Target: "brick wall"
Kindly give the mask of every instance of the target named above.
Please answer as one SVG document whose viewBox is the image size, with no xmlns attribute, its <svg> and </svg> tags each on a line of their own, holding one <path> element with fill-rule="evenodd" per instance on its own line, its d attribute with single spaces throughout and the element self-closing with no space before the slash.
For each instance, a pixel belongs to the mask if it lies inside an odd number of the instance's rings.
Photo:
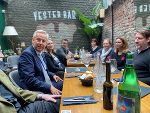
<svg viewBox="0 0 150 113">
<path fill-rule="evenodd" d="M 136 20 L 135 21 L 136 25 L 136 29 L 139 30 L 140 30 L 149 26 L 150 26 L 150 0 L 136 0 L 135 3 L 135 10 Z"/>
<path fill-rule="evenodd" d="M 115 0 L 115 2 L 113 4 L 113 17 L 114 21 L 113 23 L 114 35 L 113 33 L 114 41 L 118 36 L 123 35 L 127 38 L 129 45 L 129 49 L 132 50 L 135 48 L 134 41 L 135 24 L 134 21 L 135 21 L 134 4 L 134 0 Z M 108 38 L 112 38 L 112 25 L 111 21 L 112 22 L 111 8 L 110 6 L 107 10 L 106 8 L 106 16 L 104 20 L 104 25 L 103 38 L 108 37 Z"/>
<path fill-rule="evenodd" d="M 110 7 L 106 10 L 105 11 L 105 16 L 104 21 L 103 34 L 103 38 L 111 38 L 112 36 L 112 20 L 111 7 Z"/>
<path fill-rule="evenodd" d="M 73 9 L 76 8 L 80 9 L 85 15 L 91 17 L 91 12 L 96 3 L 100 0 L 16 0 L 14 1 L 10 1 L 8 5 L 7 16 L 7 24 L 10 25 L 14 25 L 19 35 L 20 42 L 24 41 L 27 45 L 27 46 L 31 44 L 31 38 L 33 34 L 34 31 L 38 29 L 42 29 L 47 31 L 52 39 L 54 40 L 56 44 L 56 48 L 58 48 L 60 44 L 60 39 L 65 38 L 69 39 L 70 44 L 70 48 L 72 49 L 78 46 L 88 48 L 89 47 L 88 42 L 88 38 L 80 31 L 77 29 L 81 26 L 79 21 L 75 17 L 75 13 Z"/>
<path fill-rule="evenodd" d="M 129 50 L 134 51 L 135 49 L 134 37 L 134 33 L 138 30 L 141 30 L 149 26 L 150 26 L 150 0 L 115 0 L 115 2 L 113 4 L 113 17 L 114 21 L 113 26 L 114 32 L 113 37 L 114 35 L 114 39 L 121 35 L 125 35 L 126 39 L 127 38 L 129 45 Z M 107 38 L 112 38 L 112 22 L 111 7 L 110 7 L 106 10 L 105 14 L 106 14 L 104 21 L 104 23 L 103 38 L 109 37 Z"/>
</svg>

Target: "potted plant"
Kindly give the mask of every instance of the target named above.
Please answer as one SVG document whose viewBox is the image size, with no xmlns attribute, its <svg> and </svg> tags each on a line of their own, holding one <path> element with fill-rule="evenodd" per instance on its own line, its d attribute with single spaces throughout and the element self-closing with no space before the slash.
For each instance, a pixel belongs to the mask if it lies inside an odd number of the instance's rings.
<svg viewBox="0 0 150 113">
<path fill-rule="evenodd" d="M 86 35 L 87 35 L 89 39 L 94 38 L 98 38 L 98 36 L 99 36 L 101 32 L 100 28 L 101 24 L 100 24 L 98 19 L 91 19 L 86 16 L 81 12 L 77 9 L 76 10 L 76 14 L 78 15 L 76 15 L 79 20 L 81 21 L 82 25 L 81 31 L 82 29 L 83 31 Z"/>
</svg>

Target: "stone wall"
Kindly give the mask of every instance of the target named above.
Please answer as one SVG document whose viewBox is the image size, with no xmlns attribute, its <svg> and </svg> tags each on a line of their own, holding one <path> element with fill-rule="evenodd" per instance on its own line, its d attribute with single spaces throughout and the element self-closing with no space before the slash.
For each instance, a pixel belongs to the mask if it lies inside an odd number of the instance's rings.
<svg viewBox="0 0 150 113">
<path fill-rule="evenodd" d="M 77 8 L 86 15 L 86 16 L 91 17 L 91 12 L 93 8 L 99 1 L 100 0 L 14 0 L 16 1 L 10 0 L 8 5 L 7 16 L 7 25 L 14 25 L 19 35 L 20 42 L 24 41 L 27 45 L 28 47 L 31 43 L 31 38 L 33 34 L 34 31 L 38 29 L 42 29 L 47 31 L 52 39 L 54 40 L 56 44 L 56 48 L 58 48 L 60 44 L 60 39 L 65 38 L 69 39 L 70 44 L 70 48 L 73 49 L 77 47 L 77 46 L 82 47 L 83 45 L 86 49 L 87 48 L 89 47 L 88 42 L 88 38 L 80 31 L 78 31 L 78 28 L 82 26 L 81 25 L 77 18 L 76 20 L 74 8 Z"/>
</svg>

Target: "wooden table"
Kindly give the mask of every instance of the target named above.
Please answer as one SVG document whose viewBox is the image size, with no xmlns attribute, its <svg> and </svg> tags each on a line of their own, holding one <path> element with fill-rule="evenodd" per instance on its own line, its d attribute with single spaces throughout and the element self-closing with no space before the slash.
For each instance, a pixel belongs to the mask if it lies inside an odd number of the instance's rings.
<svg viewBox="0 0 150 113">
<path fill-rule="evenodd" d="M 82 86 L 80 80 L 77 78 L 65 78 L 64 81 L 63 89 L 62 94 L 62 98 L 65 97 L 78 96 L 82 96 L 89 95 L 93 94 L 93 87 L 88 87 Z M 62 105 L 62 101 L 61 99 L 60 112 L 58 113 L 61 113 L 61 110 L 71 110 L 71 113 L 116 113 L 116 108 L 115 110 L 116 104 L 116 95 L 114 95 L 113 98 L 114 109 L 110 111 L 104 110 L 103 107 L 103 103 L 102 101 L 95 104 L 90 104 L 74 105 L 64 106 Z M 142 98 L 141 101 L 141 113 L 150 113 L 150 93 L 149 95 Z M 148 86 L 147 85 L 141 82 L 140 81 L 140 85 L 144 86 Z M 114 75 L 114 77 L 118 77 L 118 75 Z"/>
<path fill-rule="evenodd" d="M 80 58 L 79 60 L 70 59 L 67 61 L 67 67 L 85 67 Z M 95 64 L 95 62 L 93 58 L 90 63 L 89 68 L 91 66 L 92 68 Z"/>
</svg>

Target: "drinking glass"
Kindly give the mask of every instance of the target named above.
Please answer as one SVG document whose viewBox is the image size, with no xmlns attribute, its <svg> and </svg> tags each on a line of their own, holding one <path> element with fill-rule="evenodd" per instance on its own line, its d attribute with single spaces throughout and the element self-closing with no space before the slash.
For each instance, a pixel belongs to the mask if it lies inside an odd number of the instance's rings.
<svg viewBox="0 0 150 113">
<path fill-rule="evenodd" d="M 117 66 L 117 62 L 116 59 L 112 59 L 110 60 L 111 62 L 111 73 L 114 74 L 118 72 Z"/>
<path fill-rule="evenodd" d="M 88 67 L 90 63 L 91 59 L 88 54 L 87 52 L 86 54 L 82 56 L 82 60 L 81 58 L 83 64 L 84 64 L 88 71 Z"/>
<path fill-rule="evenodd" d="M 98 62 L 96 67 L 94 71 L 95 77 L 93 81 L 93 85 L 94 93 L 95 96 L 94 96 L 97 100 L 102 101 L 103 99 L 103 84 L 106 79 L 105 73 L 106 74 L 105 64 L 102 63 L 100 59 L 99 61 L 96 62 Z"/>
</svg>

